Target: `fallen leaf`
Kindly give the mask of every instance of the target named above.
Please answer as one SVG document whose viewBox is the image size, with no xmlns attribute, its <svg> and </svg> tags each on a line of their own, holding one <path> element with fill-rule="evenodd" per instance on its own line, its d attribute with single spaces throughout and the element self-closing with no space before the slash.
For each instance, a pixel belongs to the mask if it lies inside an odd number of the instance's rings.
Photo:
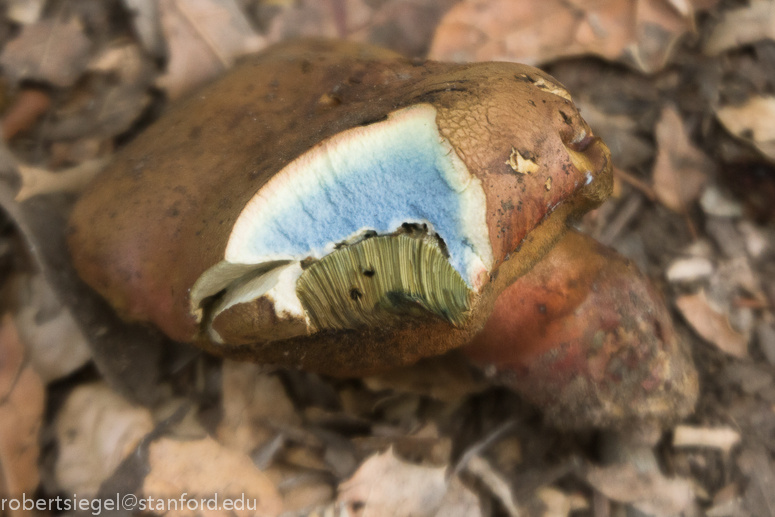
<svg viewBox="0 0 775 517">
<path fill-rule="evenodd" d="M 731 328 L 728 317 L 712 308 L 708 302 L 703 291 L 697 294 L 680 296 L 676 301 L 676 305 L 684 317 L 692 327 L 701 337 L 717 346 L 720 350 L 734 357 L 742 358 L 748 356 L 748 339 L 744 336 Z"/>
<path fill-rule="evenodd" d="M 146 409 L 131 403 L 102 383 L 78 386 L 69 396 L 57 419 L 56 430 L 59 452 L 55 469 L 56 480 L 60 488 L 67 493 L 74 493 L 81 497 L 94 497 L 101 485 L 155 426 L 150 412 Z"/>
<path fill-rule="evenodd" d="M 775 162 L 775 96 L 753 96 L 746 103 L 739 106 L 726 106 L 717 110 L 716 114 L 718 119 L 731 134 L 740 139 L 751 143 L 768 159 Z"/>
<path fill-rule="evenodd" d="M 18 36 L 6 44 L 0 57 L 0 62 L 6 75 L 13 81 L 32 80 L 47 82 L 60 87 L 65 87 L 73 85 L 86 68 L 88 61 L 88 52 L 92 44 L 85 34 L 81 21 L 74 16 L 65 21 L 57 19 L 47 19 L 25 27 Z"/>
<path fill-rule="evenodd" d="M 49 171 L 45 169 L 19 164 L 18 169 L 22 182 L 21 188 L 15 199 L 20 202 L 38 195 L 61 192 L 76 193 L 81 192 L 90 183 L 93 178 L 106 167 L 111 158 L 98 158 L 83 163 L 68 169 L 56 172 Z"/>
<path fill-rule="evenodd" d="M 690 257 L 686 258 L 680 258 L 671 262 L 666 272 L 667 279 L 671 282 L 692 282 L 696 280 L 710 276 L 714 270 L 713 264 L 706 257 Z"/>
<path fill-rule="evenodd" d="M 751 0 L 747 6 L 723 12 L 721 19 L 710 33 L 703 47 L 704 52 L 708 55 L 715 56 L 727 50 L 767 39 L 775 39 L 775 3 L 770 0 Z"/>
<path fill-rule="evenodd" d="M 64 307 L 42 275 L 21 275 L 17 278 L 19 295 L 19 306 L 13 317 L 21 339 L 27 349 L 32 365 L 46 383 L 70 374 L 90 360 L 91 355 L 88 343 L 69 310 Z"/>
<path fill-rule="evenodd" d="M 212 517 L 236 515 L 240 517 L 253 516 L 268 517 L 278 515 L 282 510 L 282 501 L 275 487 L 268 477 L 258 469 L 248 455 L 225 448 L 209 437 L 200 440 L 190 441 L 179 441 L 163 437 L 150 445 L 149 460 L 150 471 L 143 483 L 143 494 L 162 502 L 162 508 L 152 506 L 147 508 L 147 512 L 172 517 L 194 516 L 205 514 Z M 218 507 L 190 509 L 190 505 L 172 508 L 163 505 L 169 500 L 179 500 L 186 492 L 196 504 L 202 499 L 211 500 L 217 496 Z M 223 507 L 226 498 L 235 503 L 233 510 Z"/>
<path fill-rule="evenodd" d="M 677 111 L 671 107 L 665 107 L 655 129 L 658 152 L 653 171 L 653 182 L 654 190 L 660 202 L 675 212 L 684 213 L 694 201 L 698 198 L 704 184 L 707 180 L 707 174 L 712 171 L 713 163 L 698 149 L 693 145 L 689 138 L 685 127 Z"/>
<path fill-rule="evenodd" d="M 713 448 L 728 453 L 741 439 L 740 433 L 728 427 L 716 428 L 712 428 L 683 425 L 679 425 L 673 431 L 673 447 L 690 447 Z"/>
<path fill-rule="evenodd" d="M 241 55 L 258 51 L 266 45 L 264 38 L 256 34 L 235 0 L 163 0 L 158 3 L 163 31 L 166 38 L 168 53 L 167 73 L 158 80 L 159 86 L 166 90 L 170 98 L 178 98 L 185 92 L 231 67 L 235 59 Z"/>
<path fill-rule="evenodd" d="M 420 517 L 442 515 L 439 511 L 444 503 L 450 486 L 445 475 L 446 467 L 428 467 L 408 463 L 396 457 L 391 449 L 383 453 L 372 456 L 364 462 L 350 479 L 340 484 L 337 505 L 343 505 L 353 517 Z"/>
<path fill-rule="evenodd" d="M 5 315 L 0 324 L 0 494 L 13 497 L 29 496 L 34 492 L 39 482 L 38 459 L 40 450 L 38 440 L 43 417 L 45 397 L 44 384 L 31 366 L 22 364 L 23 351 L 11 315 Z M 10 516 L 19 517 L 28 513 L 20 510 L 9 512 Z"/>
<path fill-rule="evenodd" d="M 224 360 L 222 370 L 222 394 L 223 416 L 218 429 L 218 440 L 224 445 L 247 454 L 261 446 L 275 435 L 277 427 L 301 425 L 301 421 L 279 377 L 254 364 Z"/>
<path fill-rule="evenodd" d="M 38 21 L 41 15 L 44 6 L 47 0 L 8 0 L 6 3 L 7 7 L 6 16 L 9 20 L 24 25 L 29 25 Z"/>
<path fill-rule="evenodd" d="M 691 483 L 687 480 L 679 477 L 667 478 L 658 471 L 641 471 L 628 462 L 604 467 L 590 467 L 585 475 L 587 482 L 597 490 L 610 499 L 618 502 L 631 504 L 637 509 L 649 515 L 658 515 L 662 516 L 679 515 L 690 507 L 694 499 L 694 494 Z"/>
<path fill-rule="evenodd" d="M 693 12 L 682 13 L 662 0 L 582 0 L 571 4 L 558 0 L 513 2 L 509 0 L 464 0 L 449 11 L 438 26 L 430 51 L 431 59 L 454 61 L 477 61 L 500 60 L 515 61 L 535 65 L 563 57 L 592 54 L 611 60 L 623 60 L 648 73 L 657 71 L 663 67 L 670 55 L 676 40 L 693 27 Z"/>
</svg>

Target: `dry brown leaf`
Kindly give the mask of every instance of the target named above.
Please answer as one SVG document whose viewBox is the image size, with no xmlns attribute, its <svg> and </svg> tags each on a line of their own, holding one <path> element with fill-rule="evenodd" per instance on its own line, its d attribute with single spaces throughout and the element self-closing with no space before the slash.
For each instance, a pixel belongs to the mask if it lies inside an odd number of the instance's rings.
<svg viewBox="0 0 775 517">
<path fill-rule="evenodd" d="M 724 352 L 735 357 L 741 358 L 748 356 L 748 339 L 733 329 L 730 325 L 728 317 L 712 308 L 708 302 L 703 291 L 697 294 L 680 296 L 675 302 L 684 317 L 692 327 L 701 337 L 715 345 Z"/>
<path fill-rule="evenodd" d="M 109 477 L 120 463 L 155 426 L 150 412 L 146 409 L 132 404 L 102 383 L 79 386 L 69 396 L 57 419 L 56 428 L 59 450 L 55 472 L 58 484 L 67 493 L 74 493 L 81 497 L 91 497 L 95 495 L 103 481 Z"/>
<path fill-rule="evenodd" d="M 376 2 L 365 0 L 339 0 L 322 2 L 318 0 L 299 0 L 291 2 L 273 2 L 273 7 L 280 10 L 271 20 L 267 32 L 267 40 L 272 43 L 292 38 L 307 37 L 342 38 L 389 48 L 409 57 L 425 57 L 436 26 L 443 15 L 456 0 L 383 0 Z"/>
<path fill-rule="evenodd" d="M 28 352 L 32 365 L 46 383 L 68 375 L 85 364 L 92 356 L 87 342 L 71 313 L 57 298 L 54 292 L 43 276 L 39 274 L 34 276 L 22 275 L 18 278 L 19 290 L 19 307 L 14 316 L 19 335 Z"/>
<path fill-rule="evenodd" d="M 23 184 L 16 197 L 16 201 L 20 202 L 40 194 L 48 194 L 60 192 L 77 193 L 83 190 L 96 175 L 103 170 L 111 158 L 97 158 L 83 163 L 71 168 L 56 172 L 40 168 L 19 164 L 18 169 Z"/>
<path fill-rule="evenodd" d="M 649 73 L 657 71 L 664 66 L 677 39 L 693 27 L 693 12 L 682 13 L 664 0 L 583 0 L 572 3 L 555 0 L 513 2 L 509 0 L 465 0 L 451 9 L 439 25 L 431 47 L 430 58 L 439 60 L 466 61 L 508 60 L 536 65 L 562 57 L 591 54 L 611 60 L 622 59 Z"/>
<path fill-rule="evenodd" d="M 691 483 L 687 480 L 682 478 L 667 478 L 657 471 L 640 471 L 631 464 L 627 463 L 601 467 L 590 467 L 585 476 L 588 483 L 611 500 L 632 504 L 636 509 L 649 515 L 657 515 L 664 516 L 680 515 L 689 508 L 695 498 Z"/>
<path fill-rule="evenodd" d="M 218 429 L 218 440 L 228 447 L 248 454 L 262 445 L 276 433 L 273 429 L 279 426 L 299 426 L 301 421 L 279 378 L 275 375 L 262 371 L 261 367 L 254 364 L 225 360 L 223 364 L 222 382 L 223 416 Z"/>
<path fill-rule="evenodd" d="M 91 43 L 85 34 L 80 19 L 71 16 L 68 20 L 48 19 L 25 27 L 19 36 L 7 43 L 0 58 L 4 73 L 14 81 L 31 80 L 47 82 L 60 87 L 72 86 L 86 68 Z"/>
<path fill-rule="evenodd" d="M 748 6 L 724 12 L 721 21 L 714 27 L 705 43 L 703 50 L 708 55 L 714 56 L 730 49 L 768 39 L 775 39 L 775 3 L 771 0 L 751 0 Z"/>
<path fill-rule="evenodd" d="M 775 163 L 775 96 L 753 96 L 742 106 L 726 106 L 717 110 L 716 115 L 727 130 L 736 137 L 749 142 L 756 146 L 761 153 Z M 771 4 L 775 6 L 775 2 Z"/>
<path fill-rule="evenodd" d="M 19 340 L 13 320 L 9 315 L 5 315 L 0 326 L 0 494 L 8 495 L 12 497 L 30 496 L 35 490 L 39 482 L 38 460 L 39 454 L 38 437 L 43 417 L 45 395 L 43 383 L 31 366 L 22 364 L 23 348 Z M 12 511 L 8 514 L 15 517 L 28 513 L 21 511 Z"/>
<path fill-rule="evenodd" d="M 170 98 L 178 98 L 185 92 L 229 68 L 240 55 L 258 51 L 266 45 L 265 40 L 254 32 L 247 19 L 235 0 L 161 0 L 158 5 L 169 55 L 166 74 L 158 80 L 159 85 L 166 90 Z"/>
<path fill-rule="evenodd" d="M 188 506 L 175 509 L 152 507 L 147 509 L 152 513 L 174 517 L 192 516 L 205 514 L 212 517 L 236 515 L 240 517 L 255 516 L 268 517 L 278 515 L 283 510 L 282 501 L 274 485 L 268 477 L 257 468 L 249 456 L 223 447 L 209 437 L 194 441 L 178 441 L 167 438 L 160 439 L 150 446 L 149 455 L 150 472 L 144 480 L 143 495 L 165 502 L 171 499 L 178 500 L 184 492 L 192 499 L 211 499 L 217 496 L 218 507 L 192 510 Z M 224 507 L 225 499 L 231 499 L 235 504 L 233 510 Z"/>
<path fill-rule="evenodd" d="M 455 490 L 468 490 L 461 484 L 450 485 L 445 477 L 446 467 L 428 467 L 408 463 L 396 457 L 391 448 L 384 453 L 372 456 L 363 463 L 351 478 L 340 485 L 337 503 L 345 506 L 353 517 L 430 517 L 449 515 L 440 511 L 455 506 L 447 501 L 447 495 L 453 485 Z M 450 494 L 450 497 L 460 497 L 460 494 Z M 469 501 L 471 497 L 462 497 Z"/>
<path fill-rule="evenodd" d="M 693 202 L 697 200 L 704 184 L 707 180 L 707 173 L 711 171 L 713 164 L 704 154 L 691 143 L 681 118 L 673 107 L 665 107 L 655 129 L 658 152 L 653 171 L 653 184 L 654 190 L 660 202 L 675 212 L 684 213 Z"/>
</svg>

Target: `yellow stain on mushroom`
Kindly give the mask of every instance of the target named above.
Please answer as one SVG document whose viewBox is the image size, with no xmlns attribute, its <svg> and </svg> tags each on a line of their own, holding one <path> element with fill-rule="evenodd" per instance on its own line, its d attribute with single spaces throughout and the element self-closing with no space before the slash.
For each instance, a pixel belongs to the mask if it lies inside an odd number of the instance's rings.
<svg viewBox="0 0 775 517">
<path fill-rule="evenodd" d="M 517 149 L 512 147 L 511 153 L 509 159 L 505 163 L 511 167 L 516 172 L 520 174 L 531 174 L 539 169 L 539 167 L 537 163 L 531 159 L 524 157 Z"/>
<path fill-rule="evenodd" d="M 552 182 L 552 178 L 550 177 L 548 177 L 545 183 L 545 187 L 546 191 L 550 191 L 551 190 Z"/>
</svg>

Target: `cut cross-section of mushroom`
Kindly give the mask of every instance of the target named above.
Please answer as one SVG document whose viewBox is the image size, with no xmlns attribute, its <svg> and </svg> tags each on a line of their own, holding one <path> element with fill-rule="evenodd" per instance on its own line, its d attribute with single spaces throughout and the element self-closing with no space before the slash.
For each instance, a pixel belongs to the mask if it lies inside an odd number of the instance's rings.
<svg viewBox="0 0 775 517">
<path fill-rule="evenodd" d="M 412 61 L 387 51 L 349 42 L 286 42 L 244 61 L 221 79 L 179 103 L 120 152 L 74 209 L 69 242 L 78 273 L 126 318 L 154 323 L 175 340 L 195 342 L 211 352 L 241 359 L 284 364 L 337 375 L 361 374 L 405 364 L 465 344 L 483 325 L 498 294 L 535 264 L 566 231 L 566 220 L 599 205 L 611 192 L 609 151 L 582 120 L 564 88 L 551 77 L 529 66 L 505 63 L 453 64 Z"/>
</svg>

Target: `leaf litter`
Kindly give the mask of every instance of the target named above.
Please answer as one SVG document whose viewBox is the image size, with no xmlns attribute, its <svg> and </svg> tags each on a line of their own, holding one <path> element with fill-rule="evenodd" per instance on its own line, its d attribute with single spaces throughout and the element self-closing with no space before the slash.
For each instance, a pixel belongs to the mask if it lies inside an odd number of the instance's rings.
<svg viewBox="0 0 775 517">
<path fill-rule="evenodd" d="M 101 493 L 116 486 L 135 486 L 139 494 L 246 491 L 261 500 L 265 515 L 396 515 L 397 510 L 414 515 L 583 515 L 636 510 L 647 514 L 772 515 L 775 474 L 770 457 L 775 451 L 775 326 L 775 230 L 768 206 L 775 204 L 771 105 L 775 70 L 772 1 L 755 0 L 747 4 L 654 0 L 507 4 L 498 0 L 357 1 L 320 2 L 179 0 L 118 2 L 90 11 L 61 0 L 42 2 L 10 2 L 4 17 L 17 28 L 1 33 L 4 107 L 0 202 L 6 215 L 0 238 L 3 303 L 9 312 L 0 328 L 0 493 Z M 412 56 L 457 60 L 507 59 L 540 64 L 565 84 L 595 132 L 610 143 L 619 173 L 617 196 L 578 224 L 639 263 L 674 308 L 679 334 L 692 348 L 704 382 L 697 413 L 663 435 L 650 471 L 638 471 L 637 446 L 620 462 L 611 462 L 599 449 L 614 438 L 559 432 L 543 424 L 540 412 L 453 359 L 438 361 L 364 380 L 338 380 L 217 360 L 119 320 L 68 273 L 62 228 L 71 200 L 106 159 L 159 115 L 168 102 L 227 69 L 239 56 L 292 36 L 342 37 L 385 45 Z M 31 296 L 19 296 L 18 283 L 22 281 L 38 283 Z M 486 441 L 504 422 L 512 422 L 509 432 Z M 33 177 L 44 187 L 28 190 Z"/>
</svg>

